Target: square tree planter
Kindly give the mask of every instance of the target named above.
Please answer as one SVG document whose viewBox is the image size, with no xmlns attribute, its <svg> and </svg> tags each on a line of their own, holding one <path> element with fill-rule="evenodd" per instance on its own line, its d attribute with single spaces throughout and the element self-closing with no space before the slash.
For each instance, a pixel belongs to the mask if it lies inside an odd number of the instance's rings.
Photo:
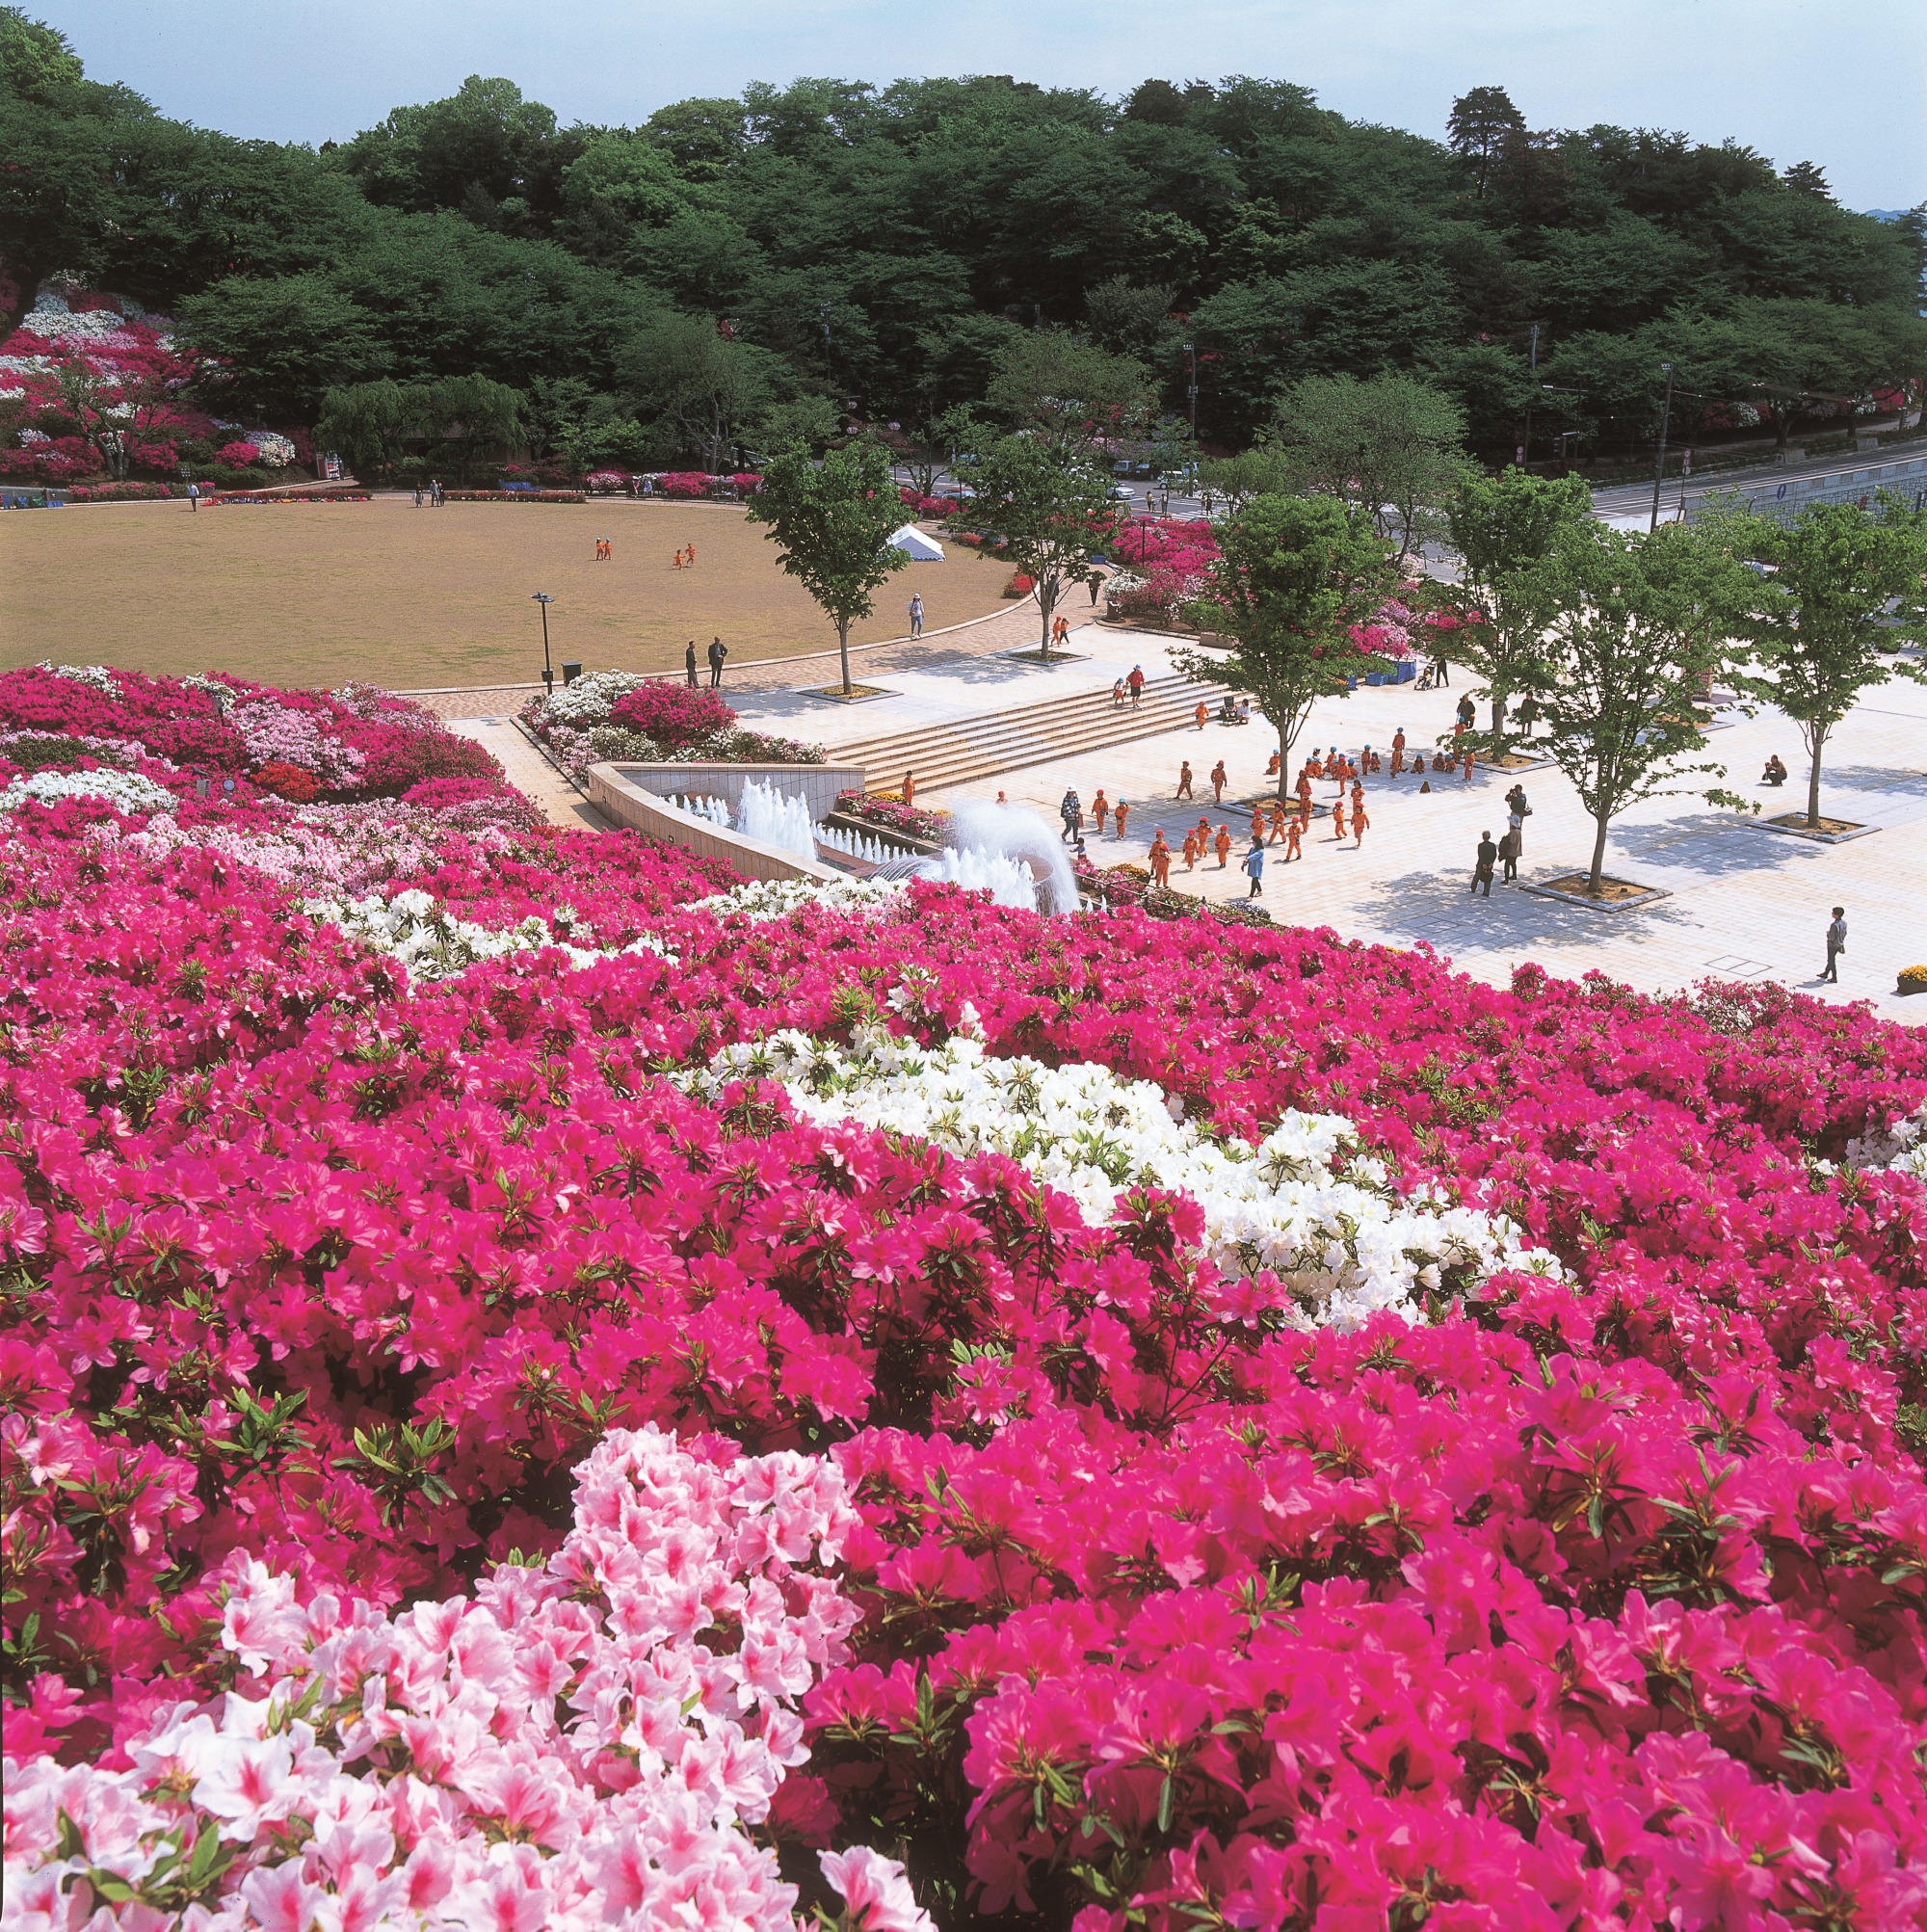
<svg viewBox="0 0 1927 1932">
<path fill-rule="evenodd" d="M 1601 875 L 1602 895 L 1596 897 L 1587 891 L 1588 872 L 1574 871 L 1522 886 L 1523 891 L 1593 911 L 1613 913 L 1636 910 L 1672 896 L 1668 890 L 1628 882 L 1610 875 Z"/>
<path fill-rule="evenodd" d="M 1822 816 L 1818 828 L 1808 827 L 1806 812 L 1796 811 L 1752 821 L 1761 830 L 1825 844 L 1838 844 L 1868 835 L 1879 830 L 1877 826 Z"/>
</svg>

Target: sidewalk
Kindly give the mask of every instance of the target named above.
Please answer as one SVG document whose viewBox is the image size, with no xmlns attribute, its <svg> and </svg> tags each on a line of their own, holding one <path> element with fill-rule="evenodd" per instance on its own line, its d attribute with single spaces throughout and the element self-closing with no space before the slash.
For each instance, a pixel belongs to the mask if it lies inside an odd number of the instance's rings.
<svg viewBox="0 0 1927 1932">
<path fill-rule="evenodd" d="M 549 823 L 570 829 L 610 830 L 605 818 L 534 748 L 509 716 L 489 716 L 450 720 L 450 729 L 484 746 L 499 759 L 509 782 L 530 799 Z"/>
</svg>

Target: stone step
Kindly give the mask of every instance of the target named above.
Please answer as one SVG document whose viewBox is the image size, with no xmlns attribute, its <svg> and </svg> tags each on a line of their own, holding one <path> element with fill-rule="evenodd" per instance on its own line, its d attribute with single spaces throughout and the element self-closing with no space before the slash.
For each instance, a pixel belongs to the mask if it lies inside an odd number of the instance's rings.
<svg viewBox="0 0 1927 1932">
<path fill-rule="evenodd" d="M 1007 712 L 964 719 L 838 748 L 838 756 L 864 765 L 869 789 L 894 789 L 906 770 L 914 772 L 920 789 L 934 789 L 1173 731 L 1189 721 L 1200 699 L 1215 706 L 1221 688 L 1173 676 L 1155 680 L 1137 708 L 1114 709 L 1108 690 L 1085 693 Z"/>
</svg>

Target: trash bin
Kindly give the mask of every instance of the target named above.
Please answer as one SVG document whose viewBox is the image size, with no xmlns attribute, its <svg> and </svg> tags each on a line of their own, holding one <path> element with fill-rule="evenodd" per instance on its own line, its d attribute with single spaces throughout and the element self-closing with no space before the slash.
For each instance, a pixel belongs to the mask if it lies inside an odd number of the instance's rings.
<svg viewBox="0 0 1927 1932">
<path fill-rule="evenodd" d="M 563 678 L 566 686 L 571 685 L 581 677 L 583 666 L 580 662 L 566 662 L 562 666 Z"/>
</svg>

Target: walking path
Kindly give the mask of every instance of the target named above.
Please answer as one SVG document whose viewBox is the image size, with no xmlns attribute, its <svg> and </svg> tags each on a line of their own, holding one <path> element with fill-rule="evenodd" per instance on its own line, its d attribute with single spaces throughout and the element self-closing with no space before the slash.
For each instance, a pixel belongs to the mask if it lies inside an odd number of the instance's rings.
<svg viewBox="0 0 1927 1932">
<path fill-rule="evenodd" d="M 571 829 L 609 830 L 608 821 L 540 754 L 509 716 L 496 715 L 450 720 L 451 729 L 485 746 L 501 763 L 509 782 L 529 798 L 551 824 Z"/>
</svg>

